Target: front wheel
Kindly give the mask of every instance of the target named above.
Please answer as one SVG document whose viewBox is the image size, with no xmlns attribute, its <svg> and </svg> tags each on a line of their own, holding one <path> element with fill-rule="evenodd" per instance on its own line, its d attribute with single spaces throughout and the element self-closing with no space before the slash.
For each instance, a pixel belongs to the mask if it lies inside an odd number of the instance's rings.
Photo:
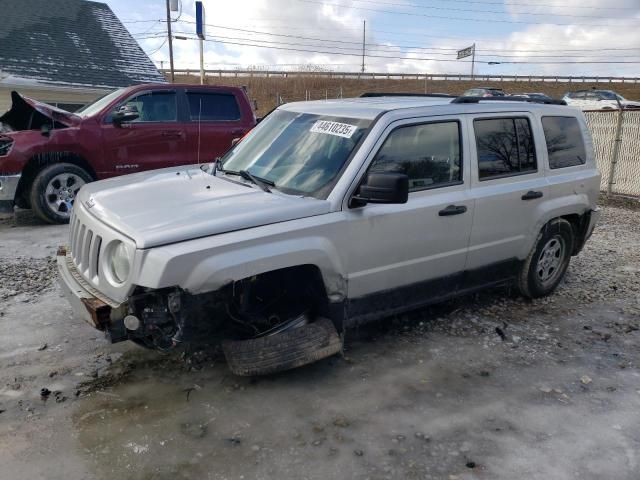
<svg viewBox="0 0 640 480">
<path fill-rule="evenodd" d="M 555 290 L 563 278 L 568 267 L 574 244 L 574 238 L 572 226 L 569 222 L 563 219 L 554 219 L 546 225 L 540 233 L 534 247 L 522 266 L 518 279 L 518 286 L 522 295 L 531 298 L 538 298 L 549 294 Z"/>
<path fill-rule="evenodd" d="M 49 223 L 68 224 L 75 199 L 80 189 L 84 184 L 92 181 L 91 176 L 83 169 L 76 165 L 68 163 L 56 163 L 45 168 L 37 174 L 31 186 L 30 199 L 31 207 L 40 218 Z"/>
</svg>

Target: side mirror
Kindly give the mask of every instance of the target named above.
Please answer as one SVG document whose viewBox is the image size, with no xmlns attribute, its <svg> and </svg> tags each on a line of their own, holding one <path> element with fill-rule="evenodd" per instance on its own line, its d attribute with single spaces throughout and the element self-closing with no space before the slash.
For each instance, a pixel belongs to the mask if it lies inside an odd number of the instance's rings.
<svg viewBox="0 0 640 480">
<path fill-rule="evenodd" d="M 365 182 L 359 187 L 358 192 L 353 198 L 352 206 L 362 206 L 368 203 L 391 204 L 403 204 L 407 202 L 409 190 L 409 179 L 406 174 L 394 173 L 369 173 Z"/>
<path fill-rule="evenodd" d="M 135 105 L 125 105 L 117 109 L 117 111 L 112 114 L 112 123 L 117 126 L 119 126 L 125 122 L 129 122 L 135 120 L 139 118 L 139 111 Z"/>
<path fill-rule="evenodd" d="M 40 129 L 42 135 L 46 137 L 49 137 L 52 129 L 51 125 L 47 123 L 46 123 L 42 125 Z"/>
</svg>

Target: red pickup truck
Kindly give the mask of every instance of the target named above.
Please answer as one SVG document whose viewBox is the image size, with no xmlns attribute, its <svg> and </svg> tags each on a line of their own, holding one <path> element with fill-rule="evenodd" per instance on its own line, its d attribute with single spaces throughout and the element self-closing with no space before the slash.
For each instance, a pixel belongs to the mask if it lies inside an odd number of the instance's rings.
<svg viewBox="0 0 640 480">
<path fill-rule="evenodd" d="M 68 223 L 75 196 L 83 184 L 95 180 L 146 170 L 178 165 L 212 161 L 255 126 L 256 122 L 254 111 L 244 89 L 235 87 L 164 84 L 145 84 L 120 89 L 110 93 L 75 113 L 67 112 L 12 92 L 12 107 L 0 119 L 0 210 L 12 210 L 14 204 L 22 208 L 31 208 L 44 220 L 51 223 Z"/>
</svg>

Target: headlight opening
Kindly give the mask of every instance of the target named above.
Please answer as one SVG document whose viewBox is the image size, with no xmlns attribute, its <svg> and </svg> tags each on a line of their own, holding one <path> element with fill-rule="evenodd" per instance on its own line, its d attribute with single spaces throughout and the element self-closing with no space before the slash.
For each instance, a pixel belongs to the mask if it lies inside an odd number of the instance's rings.
<svg viewBox="0 0 640 480">
<path fill-rule="evenodd" d="M 130 272 L 131 263 L 127 249 L 123 242 L 118 241 L 116 246 L 112 247 L 110 261 L 110 270 L 115 281 L 119 283 L 124 283 L 129 276 Z"/>
</svg>

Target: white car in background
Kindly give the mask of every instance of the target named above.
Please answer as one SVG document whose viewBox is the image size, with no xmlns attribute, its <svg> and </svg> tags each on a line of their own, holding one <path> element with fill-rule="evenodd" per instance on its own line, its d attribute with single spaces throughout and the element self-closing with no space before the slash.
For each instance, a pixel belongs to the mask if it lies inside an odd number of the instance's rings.
<svg viewBox="0 0 640 480">
<path fill-rule="evenodd" d="M 623 108 L 640 108 L 640 102 L 630 101 L 611 90 L 593 90 L 582 90 L 566 93 L 563 99 L 566 103 L 571 106 L 577 107 L 583 110 L 610 110 L 619 108 L 618 100 Z"/>
</svg>

